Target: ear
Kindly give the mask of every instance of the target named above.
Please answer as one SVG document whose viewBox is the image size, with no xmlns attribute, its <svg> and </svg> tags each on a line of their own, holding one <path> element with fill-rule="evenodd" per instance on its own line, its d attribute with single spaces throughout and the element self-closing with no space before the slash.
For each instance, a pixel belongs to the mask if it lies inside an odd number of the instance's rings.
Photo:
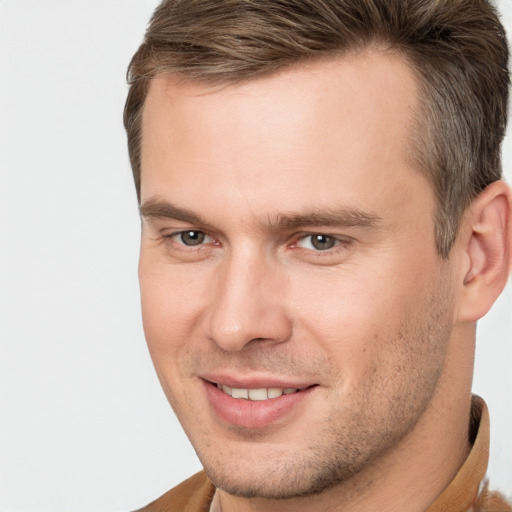
<svg viewBox="0 0 512 512">
<path fill-rule="evenodd" d="M 459 304 L 459 321 L 476 321 L 485 315 L 502 291 L 506 284 L 512 267 L 512 192 L 505 182 L 500 180 L 492 183 L 475 199 L 465 213 L 461 230 L 461 242 L 464 253 L 464 266 L 462 276 L 462 292 Z"/>
</svg>

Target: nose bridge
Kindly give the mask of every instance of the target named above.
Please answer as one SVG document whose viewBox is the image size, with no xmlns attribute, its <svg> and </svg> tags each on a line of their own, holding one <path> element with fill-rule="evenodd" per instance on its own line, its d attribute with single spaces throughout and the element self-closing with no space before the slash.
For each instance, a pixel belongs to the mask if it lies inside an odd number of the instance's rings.
<svg viewBox="0 0 512 512">
<path fill-rule="evenodd" d="M 235 351 L 240 350 L 247 344 L 255 340 L 264 340 L 278 342 L 287 340 L 291 333 L 291 324 L 286 314 L 285 293 L 285 277 L 276 260 L 266 258 L 262 252 L 249 245 L 232 251 L 220 267 L 215 290 L 210 305 L 208 328 L 210 338 L 224 350 Z"/>
</svg>

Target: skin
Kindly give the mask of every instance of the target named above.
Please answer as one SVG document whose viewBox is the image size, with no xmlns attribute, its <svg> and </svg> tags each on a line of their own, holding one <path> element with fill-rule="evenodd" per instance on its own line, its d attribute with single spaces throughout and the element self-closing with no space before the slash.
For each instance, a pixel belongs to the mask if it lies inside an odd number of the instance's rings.
<svg viewBox="0 0 512 512">
<path fill-rule="evenodd" d="M 243 84 L 214 87 L 163 77 L 153 80 L 143 113 L 141 213 L 143 225 L 139 270 L 144 326 L 149 349 L 164 391 L 218 491 L 216 499 L 223 511 L 322 510 L 426 510 L 456 473 L 469 452 L 467 437 L 476 312 L 467 309 L 467 279 L 472 262 L 466 249 L 473 230 L 467 218 L 448 261 L 438 257 L 434 237 L 435 200 L 430 185 L 408 157 L 409 138 L 419 91 L 413 74 L 401 57 L 370 50 L 362 54 L 311 63 Z M 214 376 L 263 382 L 277 380 L 315 384 L 289 412 L 263 426 L 231 425 L 217 416 L 205 391 L 205 381 Z M 311 243 L 313 235 L 325 235 L 328 248 L 321 251 Z M 183 231 L 205 238 L 199 245 L 188 246 Z"/>
</svg>

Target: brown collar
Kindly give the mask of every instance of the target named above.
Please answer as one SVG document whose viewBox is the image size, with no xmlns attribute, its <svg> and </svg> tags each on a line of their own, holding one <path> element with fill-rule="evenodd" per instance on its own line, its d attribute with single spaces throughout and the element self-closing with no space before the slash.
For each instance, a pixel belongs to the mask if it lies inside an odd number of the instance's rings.
<svg viewBox="0 0 512 512">
<path fill-rule="evenodd" d="M 474 394 L 472 398 L 469 438 L 473 445 L 469 455 L 457 474 L 449 485 L 425 512 L 461 512 L 469 510 L 476 502 L 487 469 L 489 454 L 490 426 L 488 410 L 484 400 Z"/>
</svg>

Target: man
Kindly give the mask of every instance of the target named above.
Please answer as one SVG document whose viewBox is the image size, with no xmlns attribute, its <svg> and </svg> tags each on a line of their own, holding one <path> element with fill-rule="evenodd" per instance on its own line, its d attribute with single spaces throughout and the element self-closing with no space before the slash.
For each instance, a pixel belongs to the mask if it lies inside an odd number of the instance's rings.
<svg viewBox="0 0 512 512">
<path fill-rule="evenodd" d="M 485 0 L 168 0 L 159 5 L 129 69 L 130 89 L 124 118 L 143 225 L 139 272 L 145 333 L 153 361 L 164 391 L 206 469 L 146 507 L 143 511 L 419 511 L 512 510 L 504 499 L 486 490 L 485 475 L 488 453 L 488 412 L 482 399 L 471 396 L 476 321 L 487 312 L 507 282 L 511 266 L 512 192 L 501 179 L 500 144 L 505 130 L 508 83 L 506 38 L 493 8 Z"/>
</svg>

